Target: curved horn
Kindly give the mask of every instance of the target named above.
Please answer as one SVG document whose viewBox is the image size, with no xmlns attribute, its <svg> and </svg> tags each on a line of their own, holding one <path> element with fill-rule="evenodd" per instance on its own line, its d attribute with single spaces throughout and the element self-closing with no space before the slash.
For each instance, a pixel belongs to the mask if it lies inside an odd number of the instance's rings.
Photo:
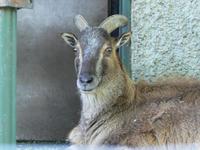
<svg viewBox="0 0 200 150">
<path fill-rule="evenodd" d="M 74 22 L 78 29 L 81 31 L 87 28 L 88 27 L 89 27 L 88 23 L 87 22 L 84 18 L 84 17 L 80 15 L 76 15 L 74 19 Z"/>
<path fill-rule="evenodd" d="M 120 27 L 128 24 L 128 20 L 127 17 L 126 17 L 122 15 L 113 15 L 109 17 L 104 20 L 99 26 L 99 27 L 103 28 L 109 33 L 110 33 L 116 29 Z"/>
</svg>

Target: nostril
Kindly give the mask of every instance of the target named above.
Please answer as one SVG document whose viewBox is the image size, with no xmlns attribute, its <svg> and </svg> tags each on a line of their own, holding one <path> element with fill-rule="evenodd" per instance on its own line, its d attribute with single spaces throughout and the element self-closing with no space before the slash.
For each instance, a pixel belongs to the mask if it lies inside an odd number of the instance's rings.
<svg viewBox="0 0 200 150">
<path fill-rule="evenodd" d="M 87 79 L 86 83 L 92 83 L 93 79 L 93 77 L 91 77 Z"/>
<path fill-rule="evenodd" d="M 84 83 L 88 84 L 93 82 L 93 76 L 89 75 L 81 75 L 79 79 L 81 83 Z"/>
</svg>

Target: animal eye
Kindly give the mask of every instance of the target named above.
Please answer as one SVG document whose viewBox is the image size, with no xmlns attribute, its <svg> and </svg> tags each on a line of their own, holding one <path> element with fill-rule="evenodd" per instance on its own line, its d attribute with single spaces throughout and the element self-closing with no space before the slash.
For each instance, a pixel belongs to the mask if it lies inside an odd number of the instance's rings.
<svg viewBox="0 0 200 150">
<path fill-rule="evenodd" d="M 112 48 L 110 47 L 108 48 L 106 48 L 105 53 L 106 55 L 110 55 L 112 52 Z"/>
<path fill-rule="evenodd" d="M 76 53 L 78 50 L 79 49 L 75 48 L 72 50 Z"/>
<path fill-rule="evenodd" d="M 78 48 L 74 48 L 73 51 L 76 57 L 77 56 L 79 55 L 79 49 Z"/>
</svg>

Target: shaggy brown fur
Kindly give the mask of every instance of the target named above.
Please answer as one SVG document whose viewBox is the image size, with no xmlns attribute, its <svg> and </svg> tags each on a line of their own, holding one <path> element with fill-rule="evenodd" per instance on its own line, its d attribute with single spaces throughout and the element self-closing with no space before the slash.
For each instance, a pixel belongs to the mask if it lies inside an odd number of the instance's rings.
<svg viewBox="0 0 200 150">
<path fill-rule="evenodd" d="M 83 112 L 80 123 L 72 132 L 69 137 L 71 141 L 77 144 L 113 144 L 135 146 L 170 144 L 182 144 L 198 142 L 200 141 L 200 82 L 196 80 L 177 80 L 153 84 L 148 84 L 142 81 L 134 86 L 125 73 L 122 74 L 124 82 L 118 85 L 113 89 L 119 89 L 123 90 L 122 94 L 114 101 L 108 104 L 110 106 L 105 105 L 104 109 L 98 112 L 99 109 L 96 109 L 97 113 L 95 114 L 94 108 L 91 113 L 88 106 Z M 92 114 L 88 118 L 84 115 L 87 111 Z M 83 101 L 87 101 L 89 96 L 88 97 L 82 96 Z M 96 94 L 96 98 L 102 94 L 97 92 Z M 91 107 L 95 107 L 95 104 L 91 104 Z M 118 86 L 124 87 L 122 89 Z M 112 94 L 109 91 L 108 94 Z"/>
</svg>

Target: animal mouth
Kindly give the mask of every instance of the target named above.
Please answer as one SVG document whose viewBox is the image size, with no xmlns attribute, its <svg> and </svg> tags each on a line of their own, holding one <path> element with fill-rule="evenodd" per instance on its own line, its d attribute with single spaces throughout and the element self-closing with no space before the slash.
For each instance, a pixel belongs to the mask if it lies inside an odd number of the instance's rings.
<svg viewBox="0 0 200 150">
<path fill-rule="evenodd" d="M 90 92 L 94 90 L 96 88 L 92 89 L 87 89 L 86 87 L 83 89 L 81 90 L 85 92 Z"/>
</svg>

